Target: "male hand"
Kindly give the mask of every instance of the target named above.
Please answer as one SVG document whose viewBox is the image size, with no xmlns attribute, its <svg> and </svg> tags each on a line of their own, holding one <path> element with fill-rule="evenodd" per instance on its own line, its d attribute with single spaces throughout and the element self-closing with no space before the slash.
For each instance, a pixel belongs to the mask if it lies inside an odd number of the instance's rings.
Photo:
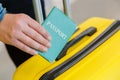
<svg viewBox="0 0 120 80">
<path fill-rule="evenodd" d="M 30 54 L 33 54 L 31 55 L 37 54 L 37 51 L 36 50 L 44 51 L 42 52 L 49 50 L 47 49 L 51 46 L 50 42 L 51 38 L 48 32 L 38 23 L 34 20 L 28 16 L 24 14 L 5 14 L 4 18 L 3 19 L 0 23 L 0 41 L 4 42 L 5 43 L 16 47 Z"/>
</svg>

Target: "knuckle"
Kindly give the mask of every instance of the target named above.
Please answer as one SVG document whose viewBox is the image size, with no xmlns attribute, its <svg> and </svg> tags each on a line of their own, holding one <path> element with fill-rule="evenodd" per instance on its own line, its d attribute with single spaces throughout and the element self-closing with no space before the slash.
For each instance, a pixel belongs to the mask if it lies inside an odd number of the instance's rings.
<svg viewBox="0 0 120 80">
<path fill-rule="evenodd" d="M 40 35 L 37 33 L 33 33 L 35 34 L 30 34 L 32 35 L 34 39 L 38 36 Z"/>
<path fill-rule="evenodd" d="M 21 19 L 19 17 L 15 22 L 16 27 L 17 26 L 21 24 Z"/>
<path fill-rule="evenodd" d="M 42 40 L 41 37 L 41 35 L 36 32 L 32 33 L 30 33 L 30 35 L 34 41 L 35 40 L 38 41 L 38 42 Z"/>
<path fill-rule="evenodd" d="M 28 17 L 26 14 L 22 13 L 20 14 L 18 14 L 16 20 L 15 19 L 16 24 L 21 24 L 22 21 L 23 23 L 23 19 L 24 21 L 26 17 Z"/>
<path fill-rule="evenodd" d="M 31 44 L 31 40 L 30 39 L 26 39 L 25 43 L 26 41 L 26 44 L 29 44 L 27 45 Z"/>
<path fill-rule="evenodd" d="M 27 15 L 23 13 L 20 13 L 19 16 L 21 18 L 27 17 Z"/>
<path fill-rule="evenodd" d="M 19 17 L 23 20 L 23 19 L 26 20 L 31 18 L 26 14 L 22 13 L 18 15 L 20 16 Z"/>
<path fill-rule="evenodd" d="M 42 36 L 38 37 L 37 36 L 37 41 L 38 39 L 40 43 L 46 46 L 48 43 L 49 45 L 49 41 Z"/>
<path fill-rule="evenodd" d="M 42 44 L 46 47 L 50 47 L 49 42 L 48 41 L 44 41 Z"/>
<path fill-rule="evenodd" d="M 49 43 L 46 39 L 43 38 L 42 41 L 43 44 L 46 45 Z"/>
<path fill-rule="evenodd" d="M 46 51 L 48 49 L 44 46 L 42 45 L 38 48 L 42 51 Z"/>
<path fill-rule="evenodd" d="M 31 44 L 31 47 L 35 49 L 39 49 L 39 45 L 40 46 L 37 42 L 33 41 Z"/>
<path fill-rule="evenodd" d="M 29 53 L 33 53 L 33 50 L 29 47 L 25 46 L 27 47 L 23 47 L 25 52 Z"/>
<path fill-rule="evenodd" d="M 39 26 L 38 29 L 41 33 L 44 33 L 45 29 L 41 26 L 37 25 Z"/>
<path fill-rule="evenodd" d="M 18 47 L 19 46 L 17 41 L 15 40 L 17 39 L 12 38 L 10 41 L 10 43 L 14 46 Z"/>
<path fill-rule="evenodd" d="M 21 45 L 21 49 L 28 52 L 28 49 L 26 45 Z"/>
<path fill-rule="evenodd" d="M 26 52 L 29 53 L 31 52 L 31 49 L 30 48 L 26 48 Z"/>
<path fill-rule="evenodd" d="M 18 32 L 14 29 L 12 30 L 11 30 L 10 34 L 9 34 L 11 39 L 14 39 L 17 35 Z"/>
<path fill-rule="evenodd" d="M 16 29 L 20 29 L 22 26 L 22 21 L 23 23 L 22 19 L 19 18 L 15 20 L 14 25 L 15 30 Z"/>
</svg>

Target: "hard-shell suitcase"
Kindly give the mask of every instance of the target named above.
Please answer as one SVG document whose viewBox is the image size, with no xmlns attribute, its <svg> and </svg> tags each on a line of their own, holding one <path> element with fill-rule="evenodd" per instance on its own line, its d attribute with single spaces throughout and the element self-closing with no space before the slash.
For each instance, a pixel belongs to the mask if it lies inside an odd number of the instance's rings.
<svg viewBox="0 0 120 80">
<path fill-rule="evenodd" d="M 73 40 L 78 35 L 82 35 L 81 39 L 80 39 L 66 51 L 67 53 L 58 60 L 52 63 L 50 63 L 43 58 L 39 55 L 34 56 L 26 61 L 16 69 L 15 74 L 14 72 L 13 80 L 120 80 L 120 37 L 119 39 L 120 33 L 120 22 L 119 20 L 115 20 L 100 18 L 95 17 L 89 19 L 78 26 L 79 28 L 72 36 L 69 41 Z M 89 36 L 89 31 L 90 33 L 92 32 L 91 28 L 96 28 L 97 30 L 94 34 L 90 34 Z"/>
</svg>

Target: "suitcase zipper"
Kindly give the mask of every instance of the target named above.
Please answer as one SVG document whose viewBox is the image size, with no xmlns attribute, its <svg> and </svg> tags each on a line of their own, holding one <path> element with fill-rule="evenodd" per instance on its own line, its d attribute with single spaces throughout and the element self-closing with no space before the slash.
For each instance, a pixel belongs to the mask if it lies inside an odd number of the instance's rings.
<svg viewBox="0 0 120 80">
<path fill-rule="evenodd" d="M 94 40 L 84 48 L 80 51 L 78 52 L 67 60 L 53 69 L 49 71 L 42 75 L 42 77 L 38 80 L 53 80 L 61 74 L 73 66 L 86 56 L 95 49 L 103 43 L 108 39 L 115 33 L 120 29 L 120 21 L 116 21 L 110 26 L 101 34 Z"/>
</svg>

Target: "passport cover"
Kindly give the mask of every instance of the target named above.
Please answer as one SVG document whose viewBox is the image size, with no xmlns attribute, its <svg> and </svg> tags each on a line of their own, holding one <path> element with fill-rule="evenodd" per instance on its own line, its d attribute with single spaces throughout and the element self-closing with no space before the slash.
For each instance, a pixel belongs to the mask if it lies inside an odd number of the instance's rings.
<svg viewBox="0 0 120 80">
<path fill-rule="evenodd" d="M 53 62 L 59 54 L 67 42 L 70 37 L 76 29 L 76 24 L 69 18 L 60 10 L 58 8 L 54 7 L 49 14 L 43 23 L 42 26 L 48 31 L 52 38 L 51 42 L 51 46 L 48 50 L 47 52 L 42 52 L 38 51 L 39 54 L 43 57 L 50 62 Z"/>
</svg>

